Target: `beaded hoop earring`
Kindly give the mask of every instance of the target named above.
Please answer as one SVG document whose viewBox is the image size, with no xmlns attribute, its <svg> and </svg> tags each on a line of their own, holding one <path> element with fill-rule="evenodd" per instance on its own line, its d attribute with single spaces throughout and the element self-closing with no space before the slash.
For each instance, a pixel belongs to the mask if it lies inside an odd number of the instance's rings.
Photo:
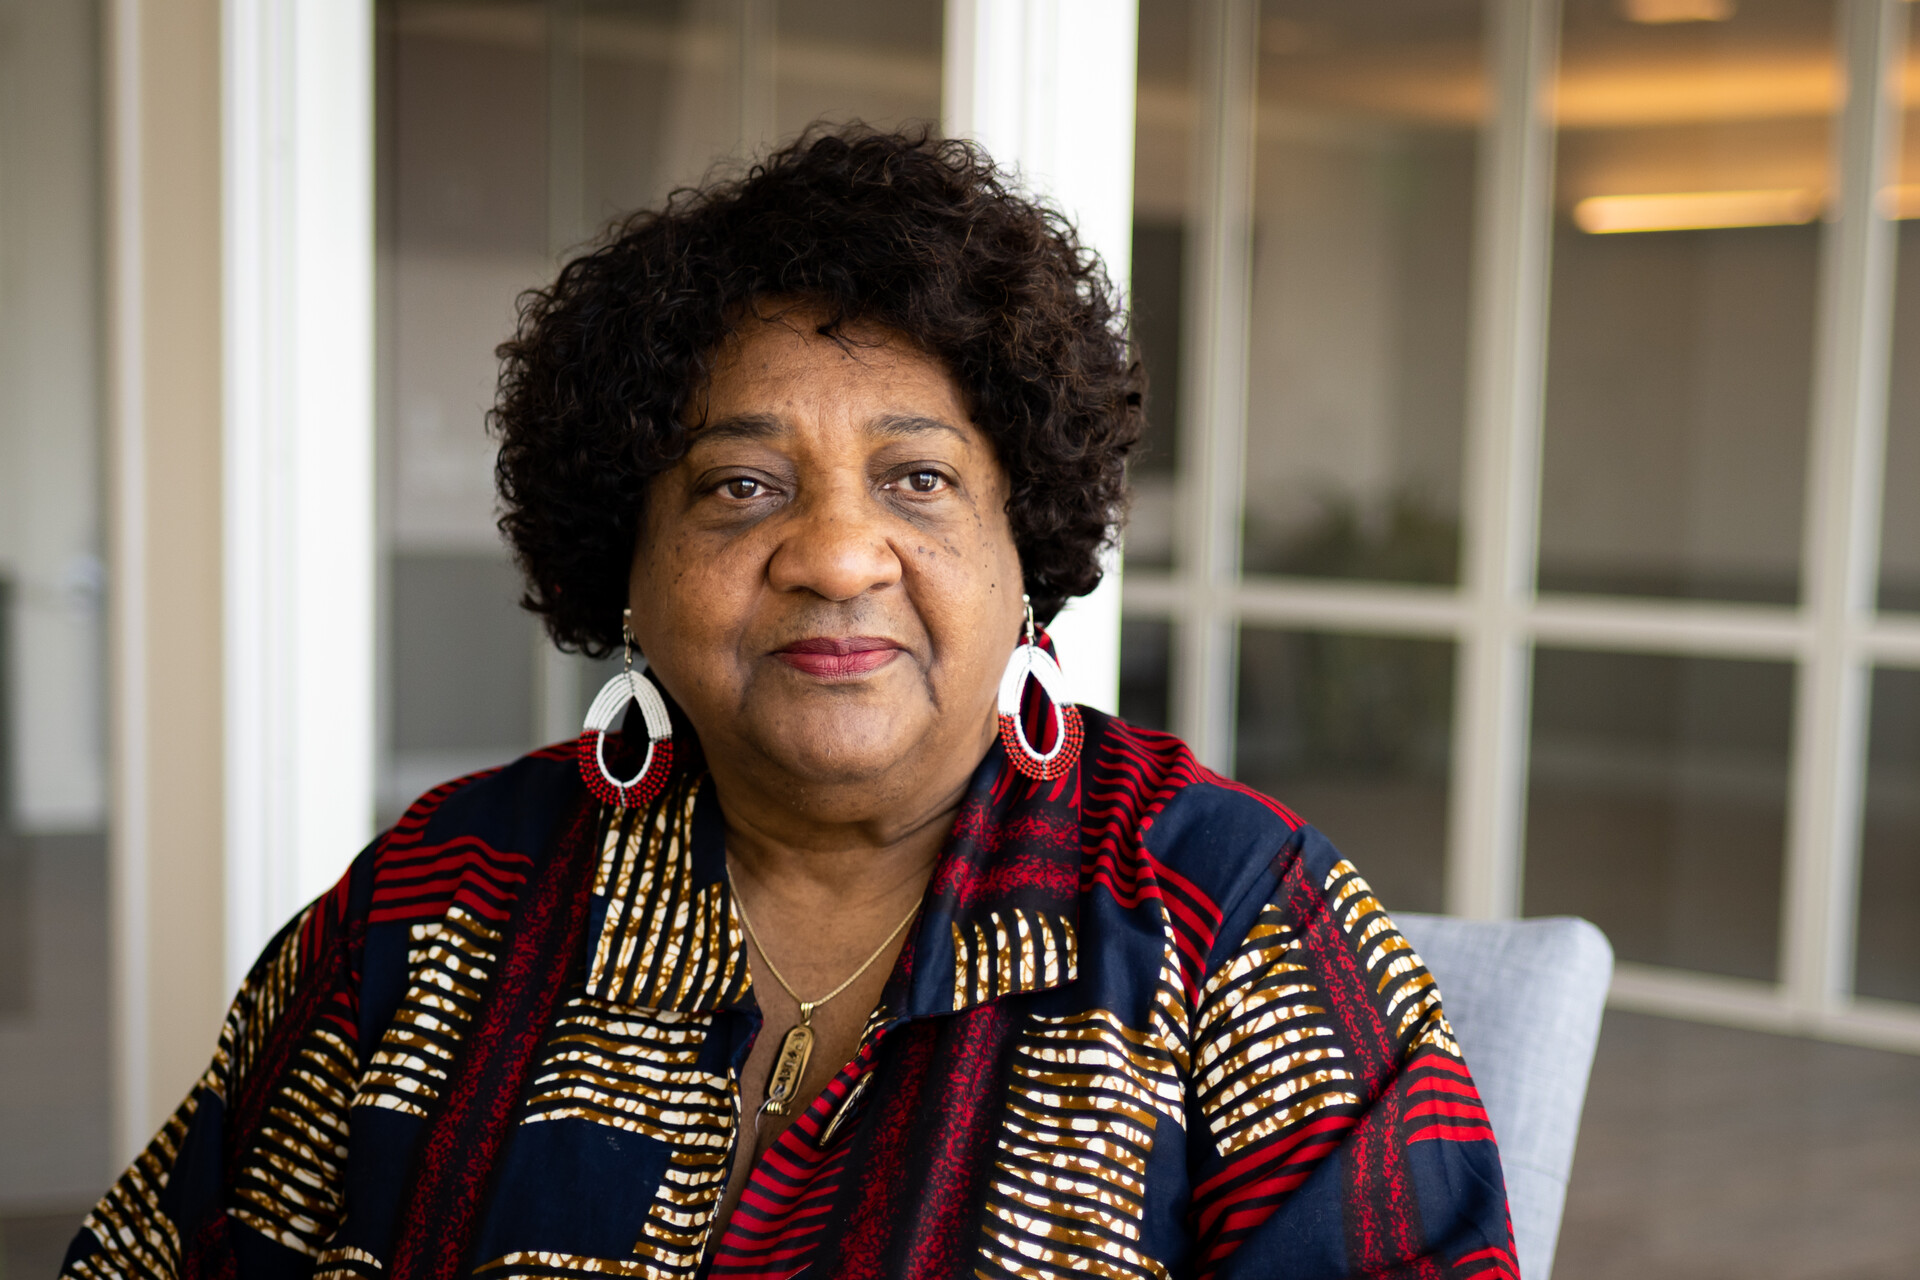
<svg viewBox="0 0 1920 1280">
<path fill-rule="evenodd" d="M 661 691 L 645 675 L 647 664 L 643 655 L 636 666 L 630 608 L 623 611 L 624 670 L 605 684 L 588 710 L 583 731 L 576 743 L 578 766 L 589 791 L 601 801 L 621 808 L 647 804 L 661 792 L 672 767 L 672 726 Z M 639 704 L 648 736 L 647 752 L 638 773 L 624 782 L 610 771 L 604 757 L 605 736 L 622 719 L 629 701 Z"/>
<path fill-rule="evenodd" d="M 1077 707 L 1065 698 L 1064 677 L 1056 660 L 1038 643 L 1030 602 L 1023 594 L 1025 609 L 1025 638 L 1011 656 L 998 689 L 998 719 L 1001 738 L 1014 770 L 1035 781 L 1048 781 L 1064 775 L 1078 761 L 1083 741 L 1082 719 Z M 1021 706 L 1029 678 L 1037 682 L 1053 706 L 1058 728 L 1052 746 L 1042 753 L 1027 741 Z"/>
</svg>

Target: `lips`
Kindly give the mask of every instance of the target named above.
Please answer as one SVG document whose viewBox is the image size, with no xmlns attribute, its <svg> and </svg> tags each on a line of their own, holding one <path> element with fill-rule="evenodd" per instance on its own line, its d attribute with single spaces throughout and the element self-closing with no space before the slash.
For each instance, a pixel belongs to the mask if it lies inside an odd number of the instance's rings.
<svg viewBox="0 0 1920 1280">
<path fill-rule="evenodd" d="M 902 651 L 893 641 L 877 637 L 852 636 L 848 637 L 817 637 L 795 642 L 775 652 L 773 656 L 805 674 L 827 679 L 842 679 L 862 675 L 877 669 L 894 659 Z"/>
</svg>

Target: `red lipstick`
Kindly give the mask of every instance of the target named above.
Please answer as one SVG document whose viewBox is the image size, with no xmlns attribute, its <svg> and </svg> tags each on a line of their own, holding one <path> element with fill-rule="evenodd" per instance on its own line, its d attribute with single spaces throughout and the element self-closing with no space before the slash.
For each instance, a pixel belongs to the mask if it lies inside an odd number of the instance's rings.
<svg viewBox="0 0 1920 1280">
<path fill-rule="evenodd" d="M 826 679 L 848 678 L 866 674 L 890 662 L 901 651 L 893 641 L 877 637 L 853 636 L 849 637 L 817 637 L 795 642 L 775 652 L 773 656 L 804 673 Z"/>
</svg>

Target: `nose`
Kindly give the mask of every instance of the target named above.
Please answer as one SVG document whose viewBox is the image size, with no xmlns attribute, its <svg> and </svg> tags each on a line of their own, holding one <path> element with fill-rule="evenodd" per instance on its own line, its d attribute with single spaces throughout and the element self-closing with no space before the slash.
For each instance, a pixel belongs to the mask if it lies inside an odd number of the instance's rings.
<svg viewBox="0 0 1920 1280">
<path fill-rule="evenodd" d="M 836 485 L 801 502 L 775 550 L 768 568 L 770 585 L 778 591 L 806 591 L 835 602 L 849 601 L 865 593 L 892 586 L 900 581 L 903 567 L 886 534 L 886 519 L 860 484 Z"/>
</svg>

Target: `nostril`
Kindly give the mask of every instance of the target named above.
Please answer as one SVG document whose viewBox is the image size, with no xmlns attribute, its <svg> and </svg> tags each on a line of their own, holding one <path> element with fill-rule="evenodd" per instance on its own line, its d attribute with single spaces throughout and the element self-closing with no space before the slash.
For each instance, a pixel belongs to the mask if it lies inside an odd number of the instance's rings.
<svg viewBox="0 0 1920 1280">
<path fill-rule="evenodd" d="M 898 583 L 902 575 L 901 560 L 887 537 L 864 521 L 857 524 L 843 514 L 824 514 L 818 519 L 792 529 L 775 550 L 769 565 L 769 582 L 776 590 L 806 590 L 831 600 L 845 600 Z"/>
</svg>

